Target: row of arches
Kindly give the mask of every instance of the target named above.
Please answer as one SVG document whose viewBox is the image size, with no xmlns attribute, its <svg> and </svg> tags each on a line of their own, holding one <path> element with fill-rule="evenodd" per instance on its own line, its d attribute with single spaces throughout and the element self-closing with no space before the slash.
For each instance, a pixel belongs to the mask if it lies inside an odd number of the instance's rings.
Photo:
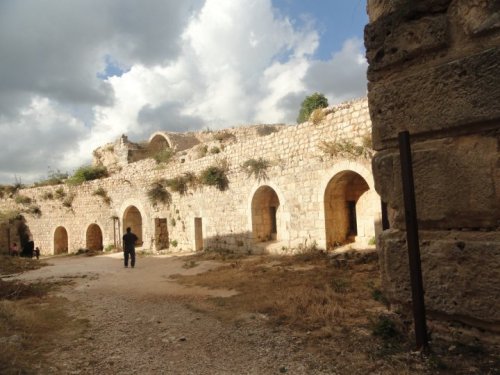
<svg viewBox="0 0 500 375">
<path fill-rule="evenodd" d="M 334 175 L 325 186 L 323 199 L 326 247 L 331 247 L 342 244 L 355 241 L 357 236 L 368 237 L 374 237 L 374 221 L 373 198 L 368 194 L 370 188 L 366 180 L 357 172 L 350 170 L 342 170 Z M 280 199 L 275 189 L 267 184 L 257 188 L 251 199 L 251 224 L 252 236 L 255 242 L 262 242 L 282 240 L 284 231 L 288 229 L 282 223 L 280 216 L 282 212 Z M 115 238 L 119 240 L 127 227 L 131 228 L 132 232 L 137 235 L 139 243 L 143 242 L 143 219 L 140 211 L 135 205 L 130 205 L 124 211 L 122 219 L 122 225 L 115 226 Z M 99 224 L 93 223 L 87 227 L 85 237 L 87 250 L 103 250 L 103 232 Z M 62 226 L 58 226 L 54 233 L 54 254 L 67 253 L 69 248 L 68 231 Z M 202 227 L 201 218 L 195 218 L 195 247 L 198 251 L 203 248 Z"/>
<path fill-rule="evenodd" d="M 373 203 L 369 194 L 369 185 L 361 175 L 351 170 L 345 170 L 337 173 L 331 178 L 326 187 L 323 198 L 326 244 L 327 248 L 355 241 L 357 236 L 368 237 L 374 237 L 374 220 Z M 281 239 L 279 231 L 280 200 L 275 190 L 267 185 L 258 187 L 253 196 L 251 204 L 252 232 L 254 240 L 258 242 L 272 241 Z"/>
<path fill-rule="evenodd" d="M 140 243 L 142 243 L 142 217 L 137 207 L 133 206 L 129 206 L 124 213 L 122 222 L 123 226 L 123 233 L 127 227 L 131 227 L 132 231 L 137 235 Z M 103 250 L 104 246 L 103 239 L 103 232 L 100 226 L 96 223 L 92 223 L 87 227 L 85 235 L 85 249 L 97 251 Z M 67 229 L 63 226 L 59 226 L 54 230 L 53 241 L 53 252 L 55 255 L 68 253 L 69 247 L 69 238 Z M 120 239 L 120 233 L 117 233 Z"/>
</svg>

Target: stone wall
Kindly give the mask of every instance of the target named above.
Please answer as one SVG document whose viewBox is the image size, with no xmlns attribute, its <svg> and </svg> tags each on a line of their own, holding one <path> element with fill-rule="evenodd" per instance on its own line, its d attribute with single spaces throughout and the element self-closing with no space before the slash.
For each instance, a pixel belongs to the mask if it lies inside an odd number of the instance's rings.
<svg viewBox="0 0 500 375">
<path fill-rule="evenodd" d="M 286 252 L 300 244 L 316 242 L 322 248 L 334 243 L 327 243 L 327 232 L 337 231 L 338 221 L 328 223 L 325 217 L 334 205 L 344 208 L 348 200 L 355 202 L 358 221 L 357 233 L 350 238 L 344 233 L 343 241 L 355 240 L 365 243 L 374 237 L 374 222 L 378 217 L 380 201 L 374 190 L 370 167 L 370 151 L 366 146 L 371 127 L 366 98 L 324 110 L 324 118 L 317 124 L 307 122 L 299 125 L 283 126 L 251 126 L 225 130 L 234 135 L 221 138 L 219 132 L 206 131 L 195 134 L 201 144 L 218 145 L 220 152 L 199 157 L 196 151 L 198 146 L 176 153 L 172 161 L 166 165 L 158 164 L 150 158 L 127 164 L 118 156 L 107 155 L 108 160 L 121 160 L 120 165 L 108 178 L 90 181 L 78 186 L 62 185 L 23 189 L 18 193 L 30 197 L 41 210 L 41 216 L 24 213 L 36 246 L 40 246 L 43 254 L 52 254 L 66 246 L 72 253 L 80 248 L 99 247 L 94 239 L 102 237 L 102 246 L 118 245 L 125 227 L 130 226 L 142 240 L 143 250 L 161 250 L 168 246 L 173 250 L 191 251 L 195 249 L 224 248 L 240 251 L 269 251 Z M 188 172 L 198 174 L 205 168 L 222 163 L 227 165 L 228 189 L 223 192 L 212 186 L 191 187 L 184 196 L 171 190 L 171 204 L 152 204 L 148 197 L 148 192 L 156 181 L 181 175 Z M 367 189 L 348 199 L 349 183 L 341 179 L 344 193 L 335 197 L 324 193 L 339 181 L 335 176 L 344 172 L 358 177 L 356 185 L 363 181 Z M 271 164 L 262 180 L 247 175 L 241 166 L 245 161 L 262 157 Z M 0 210 L 22 210 L 27 208 L 5 197 L 0 202 Z M 124 139 L 120 139 L 111 147 L 105 146 L 107 152 L 123 152 Z M 63 189 L 65 197 L 57 198 L 56 189 Z M 67 241 L 61 231 L 63 227 L 67 232 Z M 324 141 L 329 142 L 330 149 L 325 148 Z"/>
<path fill-rule="evenodd" d="M 493 0 L 384 1 L 368 0 L 370 23 L 365 30 L 365 42 L 369 64 L 369 104 L 373 128 L 373 144 L 377 152 L 372 163 L 376 189 L 390 209 L 390 229 L 383 232 L 378 241 L 381 256 L 383 287 L 392 304 L 408 308 L 411 301 L 399 159 L 397 141 L 398 131 L 409 130 L 412 140 L 414 171 L 426 306 L 434 326 L 447 322 L 461 322 L 469 326 L 500 332 L 500 211 L 500 2 Z M 480 334 L 473 329 L 469 333 Z"/>
</svg>

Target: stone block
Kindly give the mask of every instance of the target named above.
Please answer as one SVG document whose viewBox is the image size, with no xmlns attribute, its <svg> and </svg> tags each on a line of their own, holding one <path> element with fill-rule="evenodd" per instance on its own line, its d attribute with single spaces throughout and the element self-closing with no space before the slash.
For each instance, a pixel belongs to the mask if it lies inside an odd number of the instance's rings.
<svg viewBox="0 0 500 375">
<path fill-rule="evenodd" d="M 412 151 L 418 220 L 421 228 L 451 229 L 456 228 L 494 228 L 500 225 L 500 159 L 499 155 L 500 139 L 498 134 L 490 136 L 465 136 L 415 144 Z M 404 228 L 404 213 L 399 152 L 394 150 L 376 153 L 372 163 L 376 190 L 382 198 L 396 213 L 391 221 L 391 227 Z"/>
<path fill-rule="evenodd" d="M 443 48 L 448 45 L 448 25 L 446 15 L 440 14 L 441 15 L 421 18 L 413 21 L 405 22 L 388 17 L 381 22 L 368 25 L 365 29 L 365 38 L 366 56 L 369 63 L 369 73 L 373 71 L 379 70 L 396 63 L 409 60 L 426 52 Z"/>
<path fill-rule="evenodd" d="M 434 232 L 422 231 L 420 235 L 420 246 L 426 309 L 431 317 L 437 311 L 442 317 L 445 313 L 448 318 L 500 332 L 500 285 L 493 280 L 500 280 L 500 232 Z M 383 286 L 387 297 L 391 302 L 408 306 L 411 302 L 411 288 L 409 280 L 409 270 L 406 240 L 406 233 L 398 230 L 383 231 L 379 240 L 379 251 Z"/>
<path fill-rule="evenodd" d="M 413 75 L 385 82 L 370 83 L 369 92 L 370 113 L 373 124 L 373 131 L 372 135 L 375 149 L 380 151 L 384 146 L 385 142 L 396 140 L 398 131 L 409 130 L 412 135 L 447 130 L 481 122 L 489 122 L 500 119 L 500 73 L 500 47 L 496 47 L 476 55 L 470 56 L 429 69 L 423 70 Z M 490 126 L 498 128 L 498 123 Z"/>
</svg>

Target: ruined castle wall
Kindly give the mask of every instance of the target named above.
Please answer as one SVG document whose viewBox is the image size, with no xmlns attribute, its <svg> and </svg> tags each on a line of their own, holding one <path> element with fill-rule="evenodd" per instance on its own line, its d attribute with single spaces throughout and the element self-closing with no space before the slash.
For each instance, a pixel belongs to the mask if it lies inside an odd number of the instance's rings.
<svg viewBox="0 0 500 375">
<path fill-rule="evenodd" d="M 86 230 L 92 223 L 101 227 L 104 248 L 123 235 L 123 220 L 130 206 L 135 206 L 142 216 L 143 249 L 159 250 L 158 239 L 166 236 L 159 233 L 159 219 L 164 219 L 171 250 L 192 250 L 199 247 L 195 242 L 201 231 L 204 248 L 224 248 L 241 251 L 286 251 L 300 243 L 316 242 L 321 247 L 326 247 L 325 208 L 325 192 L 335 174 L 346 171 L 359 174 L 370 188 L 360 200 L 358 240 L 368 242 L 374 235 L 374 221 L 381 202 L 373 189 L 369 155 L 356 156 L 344 155 L 331 156 L 321 149 L 322 141 L 343 142 L 350 140 L 359 145 L 366 141 L 371 128 L 366 99 L 346 103 L 333 109 L 325 110 L 325 118 L 319 124 L 307 123 L 283 128 L 279 131 L 262 137 L 258 136 L 227 144 L 221 153 L 207 156 L 194 160 L 176 161 L 163 166 L 150 159 L 124 165 L 120 171 L 105 179 L 87 182 L 77 187 L 63 186 L 68 195 L 75 195 L 70 207 L 64 207 L 60 199 L 42 199 L 47 191 L 54 191 L 58 186 L 24 189 L 20 192 L 33 198 L 42 211 L 41 217 L 25 214 L 36 244 L 40 246 L 43 253 L 52 253 L 54 248 L 54 234 L 57 226 L 64 226 L 68 232 L 69 252 L 86 247 Z M 150 203 L 147 194 L 154 182 L 163 178 L 172 178 L 187 172 L 197 173 L 224 160 L 228 163 L 229 188 L 225 191 L 220 191 L 214 187 L 200 186 L 183 195 L 173 192 L 171 205 Z M 271 162 L 266 179 L 259 181 L 253 176 L 247 176 L 240 166 L 247 160 L 261 157 Z M 269 209 L 276 209 L 276 234 L 259 240 L 258 235 L 253 233 L 254 226 L 260 219 L 262 225 L 270 227 Z M 267 207 L 260 215 L 252 211 L 252 200 L 257 193 L 256 203 L 259 199 L 274 207 Z M 265 185 L 274 190 L 278 201 L 259 195 Z M 104 189 L 109 197 L 109 204 L 101 197 L 93 194 L 99 188 Z M 115 228 L 117 218 L 120 222 L 120 233 Z M 10 203 L 2 200 L 2 210 Z M 260 240 L 274 240 L 261 244 Z M 348 193 L 338 199 L 347 199 Z"/>
<path fill-rule="evenodd" d="M 409 130 L 412 140 L 414 172 L 426 304 L 430 316 L 436 320 L 440 318 L 500 332 L 500 284 L 500 116 L 500 6 L 498 1 L 490 0 L 391 1 L 372 0 L 367 3 L 371 23 L 365 28 L 365 43 L 367 50 L 370 112 L 373 123 L 373 142 L 377 152 L 373 161 L 373 172 L 377 191 L 390 208 L 390 230 L 384 231 L 378 242 L 382 265 L 383 286 L 390 301 L 394 304 L 408 307 L 411 300 L 409 281 L 399 157 L 397 146 L 398 131 Z"/>
</svg>

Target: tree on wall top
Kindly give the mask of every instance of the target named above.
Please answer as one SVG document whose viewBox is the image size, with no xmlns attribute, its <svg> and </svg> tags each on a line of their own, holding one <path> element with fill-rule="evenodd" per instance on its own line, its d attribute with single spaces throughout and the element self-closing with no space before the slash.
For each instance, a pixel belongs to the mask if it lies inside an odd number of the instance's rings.
<svg viewBox="0 0 500 375">
<path fill-rule="evenodd" d="M 309 117 L 314 110 L 318 108 L 324 108 L 328 106 L 328 101 L 326 97 L 321 93 L 317 92 L 307 97 L 302 102 L 299 114 L 297 118 L 297 123 L 301 123 L 307 121 Z"/>
</svg>

